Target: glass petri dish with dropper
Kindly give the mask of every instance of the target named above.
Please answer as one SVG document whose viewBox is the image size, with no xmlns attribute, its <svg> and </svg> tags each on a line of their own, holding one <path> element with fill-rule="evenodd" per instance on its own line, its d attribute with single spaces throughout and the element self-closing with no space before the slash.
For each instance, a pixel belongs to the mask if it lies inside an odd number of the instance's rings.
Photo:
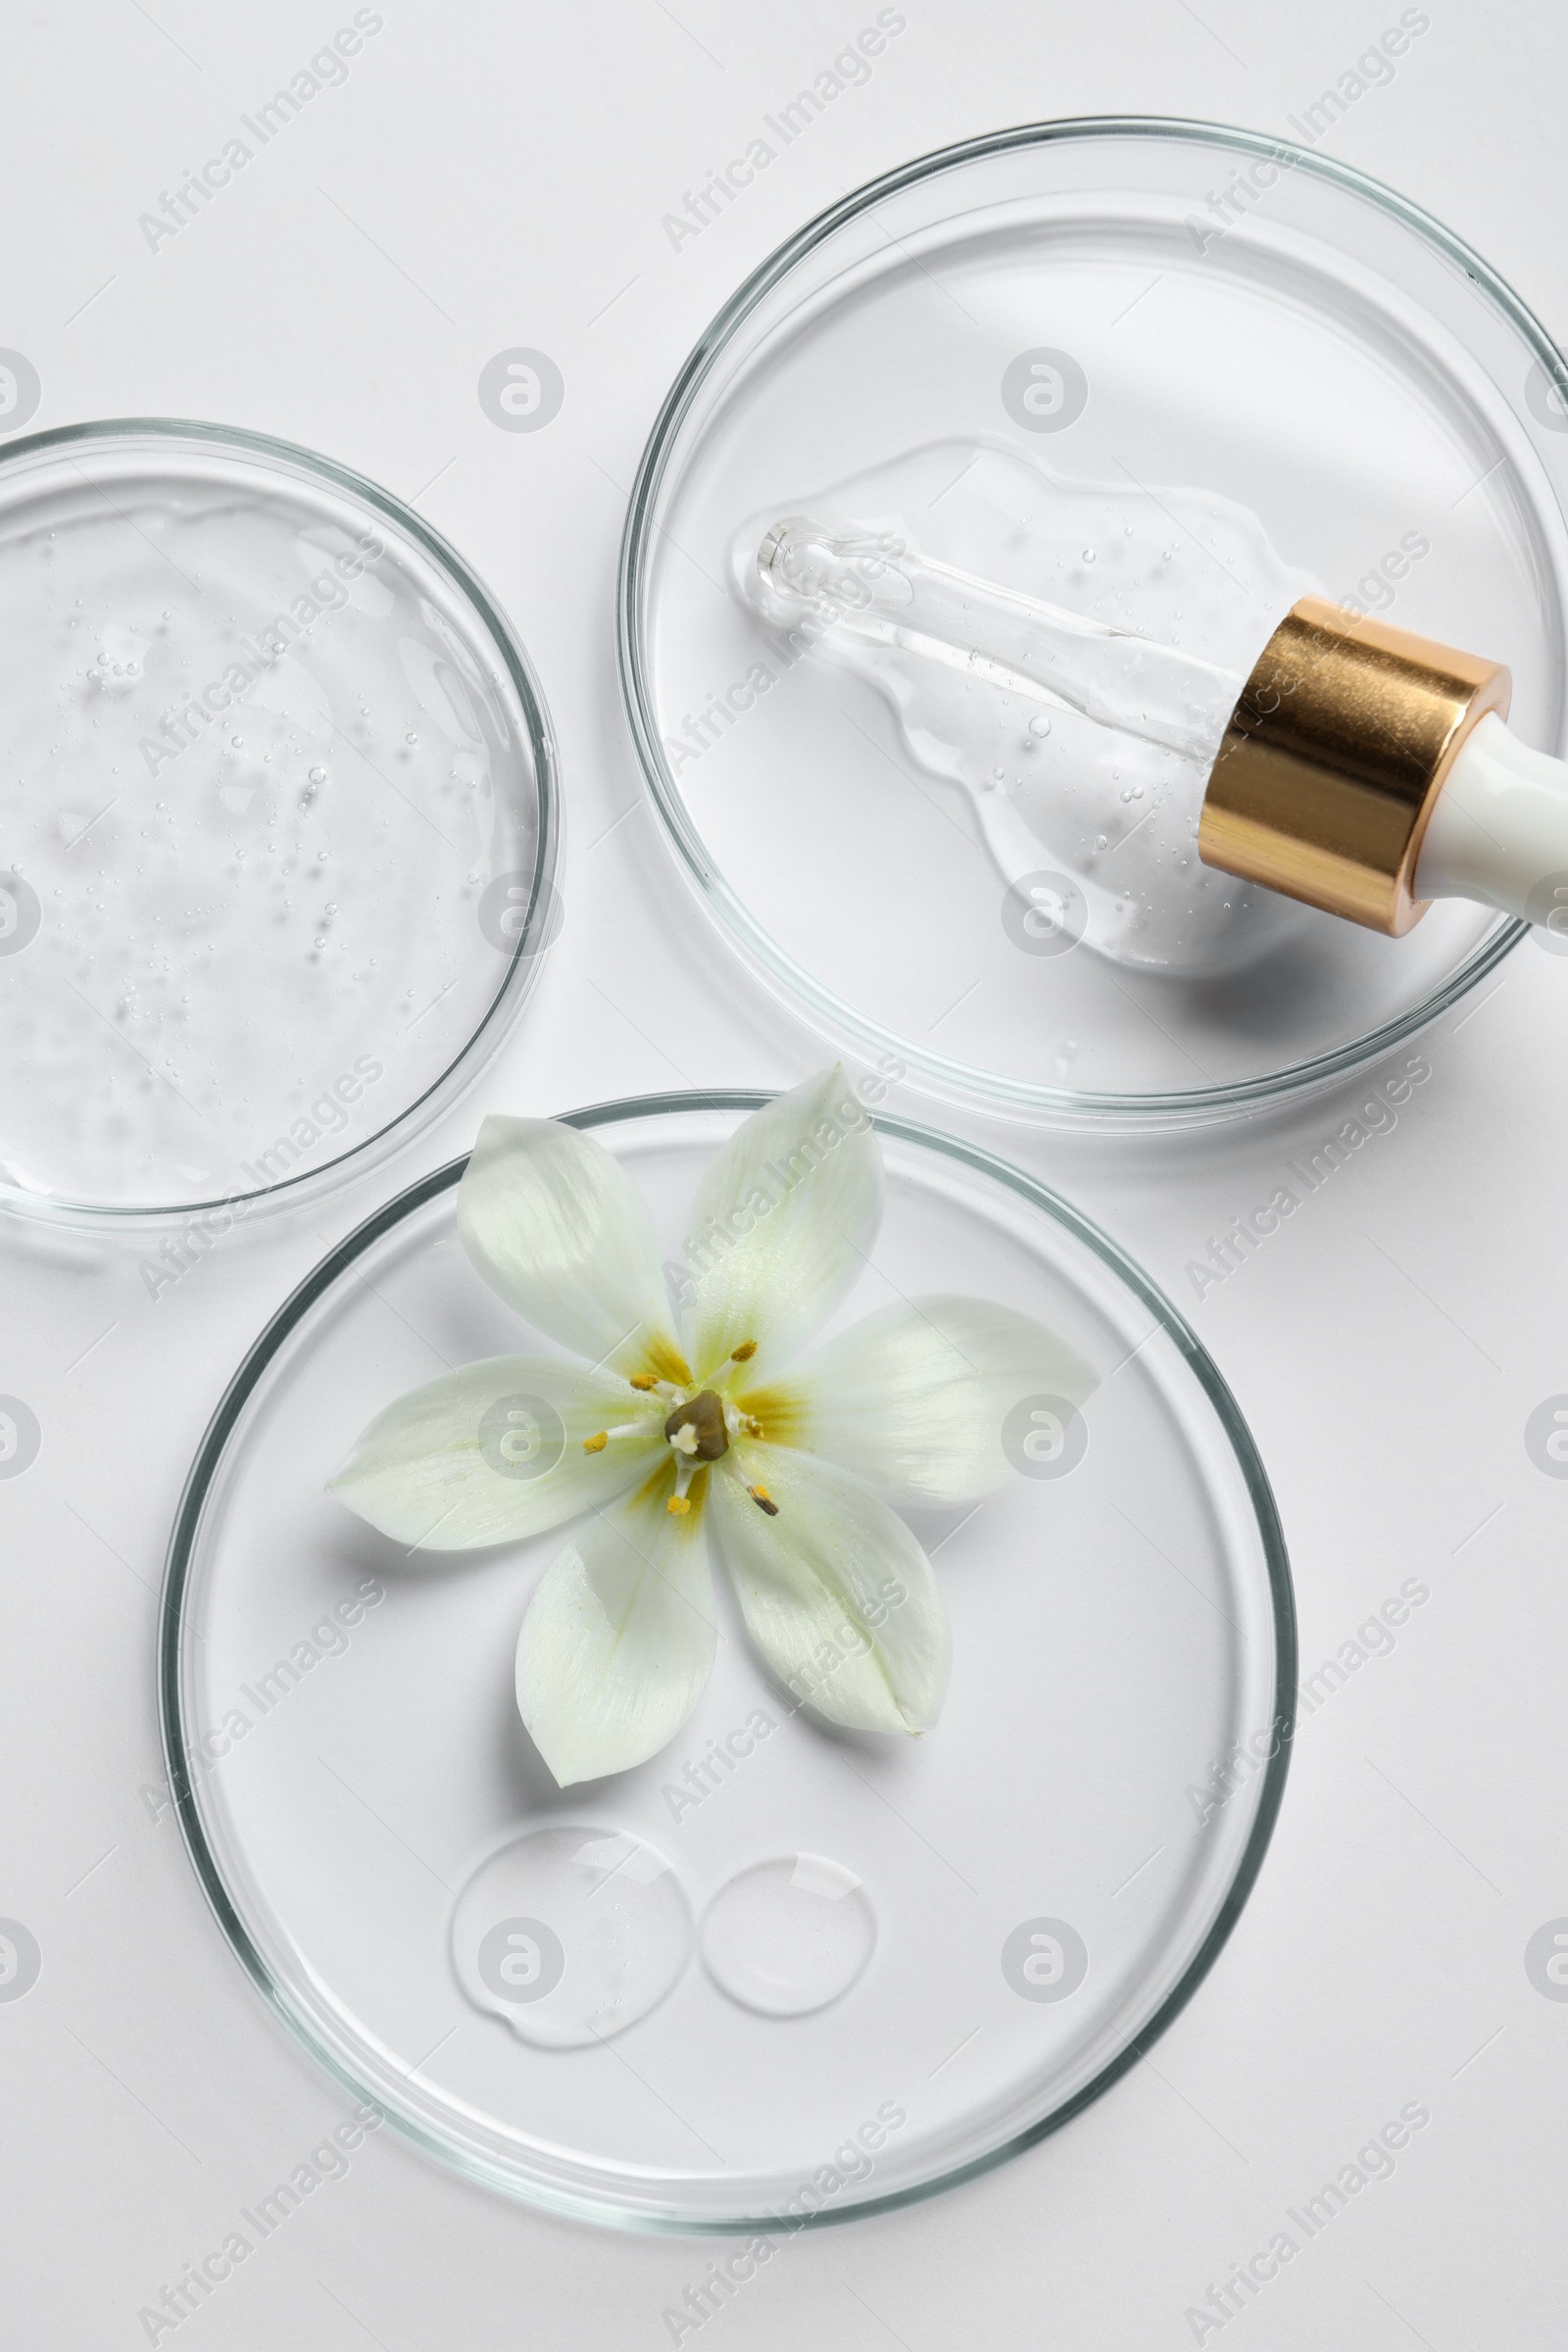
<svg viewBox="0 0 1568 2352">
<path fill-rule="evenodd" d="M 12 686 L 0 726 L 0 1206 L 26 1216 L 100 1229 L 174 1222 L 224 1231 L 232 1217 L 321 1194 L 377 1162 L 444 1109 L 507 1033 L 557 923 L 558 765 L 549 717 L 524 652 L 492 599 L 451 547 L 396 498 L 324 458 L 252 434 L 200 423 L 149 419 L 86 424 L 30 436 L 0 447 L 0 591 Z"/>
<path fill-rule="evenodd" d="M 161 1608 L 161 1695 L 168 1766 L 191 1854 L 222 1933 L 275 2013 L 336 2078 L 447 2165 L 519 2198 L 599 2221 L 656 2229 L 782 2230 L 905 2203 L 998 2163 L 1063 2124 L 1124 2074 L 1198 1989 L 1245 1904 L 1267 1846 L 1287 1769 L 1297 1677 L 1290 1569 L 1266 1477 L 1241 1413 L 1203 1348 L 1139 1268 L 1065 1202 L 1020 1171 L 949 1136 L 879 1118 L 888 1208 L 842 1322 L 938 1287 L 1004 1301 L 1050 1324 L 1098 1374 L 1098 1388 L 980 1508 L 905 1513 L 934 1563 L 953 1622 L 954 1677 L 938 1728 L 916 1740 L 824 1730 L 781 1694 L 723 1609 L 713 1678 L 674 1745 L 629 1773 L 558 1790 L 519 1725 L 513 1652 L 529 1592 L 563 1537 L 457 1556 L 416 1552 L 375 1534 L 323 1491 L 368 1418 L 444 1366 L 535 1344 L 472 1267 L 456 1234 L 457 1163 L 414 1184 L 326 1257 L 257 1341 L 215 1415 L 177 1515 Z M 758 1095 L 648 1097 L 573 1114 L 629 1171 L 674 1259 L 698 1178 Z"/>
<path fill-rule="evenodd" d="M 1396 940 L 1240 883 L 1199 859 L 1195 764 L 1286 610 L 1311 594 L 1510 665 L 1515 731 L 1542 752 L 1565 748 L 1568 423 L 1552 343 L 1501 279 L 1438 222 L 1362 175 L 1301 148 L 1207 124 L 1118 119 L 1028 126 L 925 157 L 843 200 L 782 246 L 725 306 L 675 380 L 643 457 L 623 540 L 618 624 L 624 697 L 642 768 L 673 852 L 718 926 L 786 1004 L 832 1043 L 957 1108 L 1045 1123 L 1181 1124 L 1239 1113 L 1332 1081 L 1411 1037 L 1498 964 L 1526 927 L 1449 899 Z"/>
</svg>

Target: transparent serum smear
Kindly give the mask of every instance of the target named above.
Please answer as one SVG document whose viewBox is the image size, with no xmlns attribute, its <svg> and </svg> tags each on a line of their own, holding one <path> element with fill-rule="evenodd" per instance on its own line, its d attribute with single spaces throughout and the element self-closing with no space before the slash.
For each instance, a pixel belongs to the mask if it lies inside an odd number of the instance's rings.
<svg viewBox="0 0 1568 2352">
<path fill-rule="evenodd" d="M 892 705 L 909 752 L 924 767 L 963 787 L 998 869 L 1008 886 L 1064 875 L 1083 896 L 1086 943 L 1120 963 L 1176 977 L 1205 977 L 1244 967 L 1297 929 L 1302 909 L 1200 863 L 1196 840 L 1203 791 L 1229 716 L 1254 661 L 1286 611 L 1318 583 L 1278 557 L 1253 514 L 1215 493 L 1069 483 L 1004 446 L 944 440 L 749 518 L 732 540 L 732 576 L 741 595 L 766 623 L 785 660 L 830 661 L 865 679 Z"/>
<path fill-rule="evenodd" d="M 123 1204 L 158 1204 L 253 1191 L 327 1159 L 385 1123 L 453 1059 L 502 977 L 475 931 L 474 904 L 493 863 L 523 864 L 533 848 L 502 839 L 492 777 L 518 754 L 502 702 L 450 616 L 430 600 L 393 534 L 357 509 L 338 515 L 223 482 L 153 474 L 69 499 L 52 493 L 41 520 L 24 494 L 0 516 L 0 612 L 14 690 L 0 718 L 0 875 L 27 937 L 0 958 L 7 1099 L 0 1120 L 0 1178 L 23 1189 Z M 268 624 L 318 606 L 287 644 Z M 336 562 L 360 557 L 364 569 L 345 579 Z"/>
<path fill-rule="evenodd" d="M 819 1854 L 795 1854 L 768 1860 L 742 1871 L 721 1888 L 704 1916 L 701 1932 L 702 1958 L 710 1977 L 738 2005 L 771 2018 L 810 2015 L 845 1995 L 864 1974 L 877 1942 L 876 1914 L 861 1880 L 846 1866 Z"/>
<path fill-rule="evenodd" d="M 576 1825 L 545 1829 L 521 1836 L 489 1857 L 463 1887 L 453 1915 L 451 1950 L 458 1983 L 473 2005 L 503 2020 L 519 2038 L 540 2048 L 596 2047 L 649 2013 L 669 1991 L 687 1966 L 692 1942 L 691 1909 L 668 1862 L 658 1850 L 628 1832 Z"/>
</svg>

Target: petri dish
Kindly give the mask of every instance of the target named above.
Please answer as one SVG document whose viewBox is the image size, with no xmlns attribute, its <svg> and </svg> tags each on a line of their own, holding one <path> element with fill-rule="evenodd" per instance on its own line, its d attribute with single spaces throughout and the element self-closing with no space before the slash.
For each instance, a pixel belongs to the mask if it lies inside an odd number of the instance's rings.
<svg viewBox="0 0 1568 2352">
<path fill-rule="evenodd" d="M 1248 132 L 1176 121 L 1108 119 L 1026 126 L 950 148 L 889 173 L 834 205 L 773 253 L 713 320 L 673 383 L 645 451 L 625 525 L 619 592 L 620 675 L 635 747 L 672 852 L 721 930 L 780 998 L 838 1049 L 896 1071 L 951 1107 L 1048 1124 L 1184 1124 L 1237 1113 L 1330 1081 L 1411 1035 L 1497 965 L 1523 928 L 1468 904 L 1443 902 L 1398 942 L 1305 909 L 1261 958 L 1235 972 L 1183 977 L 1129 967 L 1096 952 L 1069 920 L 1029 921 L 987 835 L 984 781 L 935 772 L 887 692 L 759 612 L 739 584 L 750 539 L 769 514 L 898 533 L 939 561 L 1028 590 L 1031 555 L 1006 578 L 968 556 L 964 450 L 993 470 L 1027 466 L 1064 501 L 1103 498 L 1149 514 L 1197 595 L 1236 568 L 1211 507 L 1250 516 L 1291 580 L 1274 620 L 1309 579 L 1332 598 L 1512 665 L 1515 728 L 1543 750 L 1568 745 L 1564 620 L 1568 422 L 1551 340 L 1494 270 L 1417 207 L 1329 158 Z M 1111 854 L 1140 813 L 1112 807 Z M 993 501 L 993 556 L 1016 513 Z"/>
<path fill-rule="evenodd" d="M 515 1716 L 512 1655 L 529 1590 L 563 1537 L 456 1559 L 404 1554 L 322 1493 L 367 1419 L 441 1366 L 535 1344 L 469 1266 L 454 1229 L 459 1162 L 414 1184 L 324 1259 L 255 1344 L 214 1417 L 177 1514 L 161 1610 L 161 1690 L 167 1759 L 192 1858 L 223 1934 L 276 2014 L 338 2079 L 457 2171 L 550 2208 L 619 2225 L 685 2230 L 791 2229 L 905 2202 L 993 2165 L 1060 2125 L 1128 2070 L 1198 1987 L 1244 1905 L 1267 1845 L 1286 1775 L 1296 1684 L 1292 1584 L 1273 1500 L 1252 1441 L 1215 1365 L 1145 1275 L 1062 1199 L 979 1149 L 880 1118 L 889 1201 L 879 1240 L 843 1319 L 935 1287 L 1004 1299 L 1054 1323 L 1101 1374 L 1084 1415 L 976 1512 L 906 1514 L 934 1560 L 954 1621 L 955 1677 L 936 1732 L 897 1742 L 813 1729 L 760 1670 L 720 1596 L 718 1662 L 700 1709 L 669 1749 L 628 1775 L 559 1791 Z M 574 1113 L 630 1170 L 674 1259 L 697 1176 L 757 1094 L 646 1098 Z"/>
<path fill-rule="evenodd" d="M 524 653 L 491 598 L 446 542 L 391 495 L 326 459 L 256 435 L 201 423 L 146 419 L 74 425 L 0 447 L 0 601 L 15 687 L 0 727 L 0 1206 L 37 1218 L 98 1227 L 230 1217 L 319 1194 L 377 1161 L 442 1110 L 507 1033 L 560 916 L 553 881 L 560 824 L 556 752 L 546 710 Z"/>
</svg>

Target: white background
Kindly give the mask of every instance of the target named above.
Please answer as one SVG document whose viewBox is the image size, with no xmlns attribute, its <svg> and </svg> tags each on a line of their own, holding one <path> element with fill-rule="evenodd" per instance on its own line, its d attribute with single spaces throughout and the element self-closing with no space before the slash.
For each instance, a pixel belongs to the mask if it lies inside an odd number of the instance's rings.
<svg viewBox="0 0 1568 2352">
<path fill-rule="evenodd" d="M 348 2104 L 270 2019 L 220 1938 L 168 1814 L 155 1824 L 138 1790 L 161 1780 L 153 1678 L 157 1583 L 179 1484 L 223 1381 L 285 1290 L 385 1192 L 466 1146 L 483 1107 L 543 1112 L 668 1085 L 792 1083 L 822 1056 L 729 957 L 666 859 L 626 745 L 614 688 L 611 599 L 625 491 L 662 388 L 719 301 L 785 233 L 846 189 L 918 152 L 1014 121 L 1116 111 L 1195 116 L 1279 132 L 1399 14 L 1397 6 L 1132 0 L 1081 11 L 1024 0 L 904 0 L 909 29 L 721 219 L 675 253 L 660 220 L 876 15 L 870 0 L 748 9 L 715 0 L 600 0 L 593 8 L 382 4 L 384 25 L 351 67 L 180 235 L 150 252 L 137 220 L 352 17 L 346 0 L 222 11 L 188 0 L 8 13 L 1 337 L 39 369 L 38 423 L 156 412 L 252 425 L 336 455 L 418 505 L 498 592 L 535 657 L 563 742 L 567 796 L 566 924 L 522 1022 L 476 1094 L 369 1188 L 228 1244 L 154 1302 L 124 1257 L 0 1232 L 0 1390 L 26 1398 L 44 1429 L 39 1460 L 0 1490 L 0 1913 L 27 1923 L 44 1955 L 39 1983 L 1 2012 L 5 2345 L 104 2352 L 148 2341 L 137 2313 L 317 2143 Z M 1568 1908 L 1562 1713 L 1567 1490 L 1526 1456 L 1526 1416 L 1568 1384 L 1562 1150 L 1568 1131 L 1568 963 L 1528 946 L 1426 1040 L 1432 1082 L 1254 1259 L 1194 1308 L 1183 1265 L 1345 1114 L 1332 1103 L 1151 1151 L 1026 1134 L 992 1137 L 1104 1221 L 1192 1314 L 1253 1423 L 1285 1514 L 1310 1668 L 1413 1574 L 1433 1597 L 1301 1730 L 1279 1829 L 1255 1895 L 1209 1981 L 1150 2059 L 1068 2130 L 984 2180 L 902 2214 L 801 2237 L 699 2333 L 704 2346 L 1139 2348 L 1193 2342 L 1186 2311 L 1409 2100 L 1432 2123 L 1223 2332 L 1225 2345 L 1473 2352 L 1551 2340 L 1563 2300 L 1568 2010 L 1527 1981 L 1526 1939 Z M 245 2352 L 659 2346 L 663 2314 L 720 2247 L 563 2225 L 460 2182 L 383 2130 L 164 2343 Z M 1323 143 L 1432 210 L 1487 255 L 1560 338 L 1568 327 L 1568 151 L 1561 136 L 1568 24 L 1540 0 L 1431 0 L 1432 29 Z M 544 348 L 564 372 L 565 408 L 545 432 L 501 433 L 475 398 L 484 362 L 516 344 Z"/>
</svg>

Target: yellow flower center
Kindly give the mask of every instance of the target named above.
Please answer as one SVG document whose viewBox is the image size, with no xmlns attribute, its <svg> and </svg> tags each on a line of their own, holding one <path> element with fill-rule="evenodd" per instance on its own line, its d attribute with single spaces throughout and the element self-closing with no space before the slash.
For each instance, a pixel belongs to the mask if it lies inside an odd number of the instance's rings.
<svg viewBox="0 0 1568 2352">
<path fill-rule="evenodd" d="M 670 1515 L 685 1516 L 692 1509 L 689 1491 L 699 1472 L 727 1454 L 732 1438 L 742 1435 L 761 1437 L 761 1426 L 755 1416 L 724 1396 L 721 1388 L 706 1388 L 691 1394 L 653 1373 L 629 1375 L 629 1387 L 645 1396 L 654 1395 L 670 1403 L 662 1431 L 675 1460 L 675 1485 L 666 1506 Z M 603 1452 L 613 1439 L 647 1437 L 647 1423 L 633 1422 L 595 1433 L 581 1442 L 585 1453 Z M 758 1342 L 749 1339 L 735 1348 L 718 1374 L 721 1384 L 731 1369 L 748 1363 L 758 1352 Z M 757 1506 L 769 1516 L 778 1516 L 778 1507 L 761 1485 L 746 1488 Z"/>
</svg>

